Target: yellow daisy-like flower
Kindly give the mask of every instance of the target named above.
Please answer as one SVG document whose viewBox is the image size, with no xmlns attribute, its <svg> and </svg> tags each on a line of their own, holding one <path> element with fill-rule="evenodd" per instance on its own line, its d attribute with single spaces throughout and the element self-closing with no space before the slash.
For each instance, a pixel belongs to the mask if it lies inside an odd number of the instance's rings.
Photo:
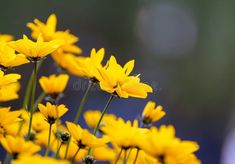
<svg viewBox="0 0 235 164">
<path fill-rule="evenodd" d="M 11 35 L 7 34 L 0 34 L 0 41 L 3 42 L 8 42 L 13 40 L 15 38 Z"/>
<path fill-rule="evenodd" d="M 96 138 L 94 135 L 90 134 L 88 130 L 84 129 L 83 130 L 80 126 L 70 122 L 66 122 L 67 127 L 70 133 L 74 139 L 78 147 L 82 149 L 89 148 L 104 146 L 109 140 L 106 138 Z"/>
<path fill-rule="evenodd" d="M 91 50 L 90 57 L 83 57 L 77 56 L 79 57 L 71 57 L 66 59 L 71 61 L 70 62 L 70 63 L 67 67 L 68 70 L 72 73 L 78 76 L 82 76 L 88 78 L 93 81 L 97 83 L 98 77 L 96 77 L 100 75 L 98 69 L 102 68 L 102 63 L 104 56 L 105 52 L 104 48 L 99 49 L 101 50 L 96 51 L 94 48 Z"/>
<path fill-rule="evenodd" d="M 139 143 L 142 136 L 143 135 L 145 135 L 148 131 L 148 129 L 138 128 L 138 123 L 136 119 L 133 123 L 132 125 L 131 121 L 129 121 L 125 122 L 122 118 L 117 119 L 119 120 L 115 120 L 107 122 L 105 125 L 101 127 L 101 131 L 110 138 L 111 142 L 121 148 L 125 150 L 129 149 L 130 148 L 140 148 Z"/>
<path fill-rule="evenodd" d="M 24 138 L 20 137 L 6 136 L 5 138 L 1 139 L 1 143 L 4 149 L 10 154 L 11 154 L 13 159 L 15 159 L 20 155 L 24 154 L 31 155 L 41 150 L 40 146 L 34 144 L 33 142 L 29 141 L 25 141 Z"/>
<path fill-rule="evenodd" d="M 33 41 L 29 39 L 28 38 L 25 34 L 23 37 L 23 38 L 16 41 L 9 42 L 8 45 L 14 49 L 18 52 L 25 55 L 27 57 L 32 60 L 36 61 L 50 54 L 56 50 L 62 45 L 64 44 L 64 40 L 58 39 L 47 42 L 44 42 L 44 41 L 41 35 L 39 35 L 36 42 Z"/>
<path fill-rule="evenodd" d="M 153 92 L 151 86 L 141 82 L 140 81 L 139 75 L 135 76 L 129 76 L 132 71 L 134 67 L 134 60 L 132 60 L 127 63 L 122 67 L 118 64 L 114 56 L 111 56 L 111 57 L 105 67 L 98 70 L 100 74 L 101 75 L 97 76 L 100 83 L 100 85 L 101 89 L 107 92 L 118 95 L 119 97 L 126 98 L 131 97 L 142 98 L 146 98 L 149 92 Z"/>
<path fill-rule="evenodd" d="M 66 108 L 66 106 L 62 104 L 63 105 L 52 105 L 51 103 L 47 102 L 45 107 L 43 104 L 39 104 L 38 107 L 40 111 L 46 119 L 49 124 L 54 124 L 56 120 L 65 114 L 68 110 L 68 108 Z"/>
<path fill-rule="evenodd" d="M 12 164 L 33 164 L 31 163 L 36 164 L 43 164 L 41 163 L 46 164 L 67 164 L 71 163 L 69 161 L 61 160 L 57 160 L 53 158 L 47 157 L 43 157 L 39 155 L 35 155 L 31 156 L 27 155 L 22 155 L 17 159 L 12 161 Z"/>
<path fill-rule="evenodd" d="M 89 110 L 85 112 L 84 115 L 83 115 L 86 122 L 89 127 L 93 129 L 95 128 L 98 122 L 100 117 L 101 117 L 101 112 L 97 110 Z M 106 123 L 116 119 L 116 116 L 113 114 L 105 114 L 102 120 L 101 125 L 101 126 L 106 124 Z"/>
<path fill-rule="evenodd" d="M 156 104 L 154 102 L 150 101 L 146 104 L 146 105 L 143 111 L 142 115 L 142 119 L 143 123 L 147 125 L 151 123 L 155 122 L 159 120 L 164 116 L 165 116 L 166 113 L 163 111 L 163 107 L 159 105 L 157 107 Z"/>
<path fill-rule="evenodd" d="M 18 123 L 19 121 L 18 117 L 20 116 L 20 112 L 18 111 L 10 111 L 10 107 L 6 108 L 0 108 L 0 140 L 5 136 L 9 134 L 12 134 L 11 128 L 12 124 Z"/>
<path fill-rule="evenodd" d="M 51 75 L 48 77 L 46 77 L 44 76 L 39 79 L 39 82 L 44 92 L 50 95 L 55 95 L 55 96 L 63 92 L 66 86 L 69 79 L 69 76 L 66 74 L 62 74 L 57 76 L 55 75 Z"/>
<path fill-rule="evenodd" d="M 21 75 L 17 74 L 10 74 L 4 75 L 4 72 L 0 70 L 0 101 L 6 101 L 13 100 L 18 98 L 18 96 L 17 92 L 18 92 L 20 88 L 20 84 L 17 82 L 21 77 Z"/>
<path fill-rule="evenodd" d="M 150 155 L 157 159 L 161 162 L 168 164 L 175 163 L 184 163 L 184 161 L 188 159 L 193 153 L 199 149 L 199 147 L 197 143 L 192 141 L 182 141 L 178 138 L 175 137 L 175 130 L 173 126 L 168 126 L 162 125 L 158 130 L 156 127 L 152 127 L 150 131 L 139 141 L 140 148 Z M 141 141 L 146 141 L 144 142 Z"/>
<path fill-rule="evenodd" d="M 0 40 L 0 69 L 3 69 L 4 70 L 8 68 L 17 66 L 28 63 L 29 62 L 25 56 L 26 55 L 20 54 L 15 54 L 15 50 L 8 46 L 6 42 L 1 42 Z"/>
</svg>

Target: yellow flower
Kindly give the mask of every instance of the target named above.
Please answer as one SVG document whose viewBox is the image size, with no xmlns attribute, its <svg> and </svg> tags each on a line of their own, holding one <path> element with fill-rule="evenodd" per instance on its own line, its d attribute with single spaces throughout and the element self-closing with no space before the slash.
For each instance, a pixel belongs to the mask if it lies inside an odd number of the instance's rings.
<svg viewBox="0 0 235 164">
<path fill-rule="evenodd" d="M 46 121 L 45 123 L 45 119 L 43 115 L 39 112 L 35 112 L 33 115 L 32 127 L 33 131 L 36 131 L 34 132 L 39 133 L 45 131 L 48 133 L 49 125 Z"/>
<path fill-rule="evenodd" d="M 11 35 L 7 34 L 0 34 L 0 41 L 4 42 L 8 42 L 13 40 L 15 38 Z"/>
<path fill-rule="evenodd" d="M 110 148 L 106 145 L 102 147 L 98 147 L 93 150 L 93 155 L 96 160 L 107 161 L 113 161 L 117 158 L 116 157 L 117 154 L 115 150 Z"/>
<path fill-rule="evenodd" d="M 44 42 L 42 37 L 43 36 L 39 35 L 36 42 L 34 42 L 31 40 L 25 35 L 24 34 L 23 38 L 16 41 L 9 42 L 8 45 L 14 49 L 18 52 L 25 55 L 25 56 L 34 61 L 44 57 L 55 51 L 57 49 L 62 45 L 64 44 L 64 41 L 59 39 L 56 39 L 48 42 Z"/>
<path fill-rule="evenodd" d="M 15 99 L 19 98 L 18 97 L 17 91 L 18 93 L 20 86 L 20 85 L 21 84 L 17 83 L 17 79 L 18 80 L 22 77 L 18 74 L 10 74 L 4 75 L 4 72 L 0 70 L 0 101 L 7 101 Z"/>
<path fill-rule="evenodd" d="M 72 58 L 71 56 L 70 61 L 71 65 L 68 65 L 67 69 L 72 73 L 78 76 L 82 76 L 90 79 L 96 82 L 99 75 L 99 73 L 98 69 L 102 68 L 102 63 L 104 56 L 105 52 L 104 48 L 99 49 L 101 50 L 96 51 L 94 48 L 91 50 L 90 57 L 80 57 L 80 56 Z"/>
<path fill-rule="evenodd" d="M 146 98 L 148 94 L 148 92 L 152 92 L 152 88 L 148 85 L 144 83 L 141 83 L 140 80 L 139 75 L 135 76 L 129 76 L 129 75 L 132 71 L 134 67 L 134 60 L 132 60 L 125 64 L 123 68 L 118 64 L 114 56 L 111 56 L 111 57 L 105 67 L 99 70 L 100 75 L 98 77 L 97 75 L 99 82 L 100 80 L 100 85 L 101 89 L 107 92 L 118 95 L 120 97 L 124 98 L 128 98 L 129 96 L 133 97 L 142 98 Z"/>
<path fill-rule="evenodd" d="M 98 122 L 100 117 L 101 117 L 101 112 L 97 110 L 89 110 L 85 112 L 84 115 L 83 115 L 86 122 L 89 127 L 94 129 L 96 126 Z M 115 120 L 116 118 L 116 116 L 112 114 L 105 114 L 102 120 L 101 125 L 101 126 L 104 125 L 111 120 Z"/>
<path fill-rule="evenodd" d="M 41 163 L 46 164 L 69 164 L 69 161 L 61 160 L 57 160 L 53 158 L 47 157 L 43 157 L 39 155 L 32 155 L 34 156 L 26 155 L 22 155 L 17 159 L 12 161 L 12 164 L 33 164 L 31 163 L 36 164 L 43 164 Z"/>
<path fill-rule="evenodd" d="M 161 119 L 165 114 L 164 110 L 163 112 L 163 107 L 159 105 L 157 107 L 156 104 L 154 102 L 150 101 L 146 104 L 146 105 L 143 111 L 142 115 L 143 123 L 147 125 L 148 124 L 155 122 Z"/>
<path fill-rule="evenodd" d="M 116 145 L 125 150 L 129 149 L 130 148 L 139 148 L 139 143 L 141 139 L 141 136 L 148 132 L 148 129 L 146 129 L 138 128 L 138 122 L 135 120 L 133 123 L 133 124 L 129 121 L 125 122 L 122 118 L 117 119 L 119 120 L 115 120 L 107 122 L 104 126 L 101 127 L 101 131 L 110 138 L 111 142 L 115 145 Z"/>
<path fill-rule="evenodd" d="M 74 44 L 79 41 L 78 37 L 75 36 L 70 33 L 69 30 L 63 31 L 56 31 L 57 19 L 55 14 L 51 14 L 48 18 L 46 22 L 47 23 L 44 23 L 37 19 L 34 20 L 34 23 L 28 23 L 27 25 L 32 31 L 31 36 L 35 39 L 37 39 L 40 34 L 41 34 L 45 41 L 50 41 L 54 39 L 62 39 L 66 42 L 62 45 L 59 50 L 58 48 L 59 54 L 69 53 L 80 54 L 82 51 L 79 47 Z M 52 55 L 55 56 L 57 55 Z M 58 54 L 57 52 L 56 54 Z"/>
<path fill-rule="evenodd" d="M 38 107 L 40 111 L 44 116 L 49 124 L 54 124 L 56 120 L 65 114 L 68 110 L 68 108 L 66 108 L 66 106 L 62 104 L 63 105 L 52 105 L 51 103 L 47 102 L 45 107 L 43 104 L 39 104 Z"/>
<path fill-rule="evenodd" d="M 7 43 L 3 42 L 0 42 L 0 69 L 3 69 L 4 70 L 8 68 L 18 66 L 29 62 L 26 57 L 22 54 L 15 54 L 15 50 L 8 46 Z"/>
<path fill-rule="evenodd" d="M 192 141 L 182 141 L 178 138 L 175 137 L 175 130 L 173 126 L 168 126 L 162 125 L 158 130 L 156 127 L 152 127 L 150 131 L 145 135 L 139 143 L 140 144 L 140 148 L 150 155 L 157 159 L 161 162 L 165 162 L 166 164 L 177 163 L 182 163 L 189 158 L 192 154 L 193 153 L 199 149 L 199 147 L 197 143 Z"/>
<path fill-rule="evenodd" d="M 70 122 L 66 122 L 67 127 L 69 131 L 73 138 L 74 138 L 75 142 L 79 148 L 84 149 L 89 147 L 90 148 L 104 146 L 109 140 L 106 138 L 96 138 L 94 135 L 90 134 L 88 130 L 84 129 L 82 129 L 79 125 L 75 125 L 75 124 Z"/>
<path fill-rule="evenodd" d="M 49 94 L 50 95 L 55 95 L 55 96 L 63 92 L 66 86 L 69 79 L 69 76 L 66 74 L 61 74 L 57 76 L 53 74 L 48 77 L 46 77 L 44 76 L 39 79 L 39 82 L 41 86 L 45 93 Z"/>
<path fill-rule="evenodd" d="M 13 159 L 15 159 L 19 156 L 18 155 L 24 154 L 31 155 L 41 150 L 40 146 L 34 144 L 33 142 L 29 141 L 25 141 L 24 138 L 20 137 L 17 137 L 7 136 L 1 140 L 1 143 L 3 147 L 8 153 L 12 155 Z"/>
<path fill-rule="evenodd" d="M 11 113 L 10 108 L 10 107 L 6 108 L 0 108 L 0 140 L 5 136 L 9 134 L 11 134 L 11 125 L 15 123 L 18 123 L 19 122 L 18 118 L 20 114 L 20 112 L 16 111 L 12 111 Z"/>
</svg>

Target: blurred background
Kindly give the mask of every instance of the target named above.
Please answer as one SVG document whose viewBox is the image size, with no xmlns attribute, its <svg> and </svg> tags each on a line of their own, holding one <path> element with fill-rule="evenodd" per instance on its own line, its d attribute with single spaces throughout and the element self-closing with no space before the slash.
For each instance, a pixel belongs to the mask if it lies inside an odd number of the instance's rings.
<svg viewBox="0 0 235 164">
<path fill-rule="evenodd" d="M 122 65 L 130 59 L 136 59 L 135 73 L 141 73 L 142 81 L 150 84 L 155 89 L 155 93 L 149 96 L 148 100 L 137 99 L 116 99 L 112 102 L 109 113 L 114 113 L 126 119 L 134 119 L 140 114 L 147 101 L 152 100 L 163 105 L 167 113 L 166 117 L 159 123 L 174 124 L 179 138 L 198 141 L 200 145 L 200 149 L 197 154 L 204 164 L 235 164 L 235 150 L 235 78 L 234 74 L 235 64 L 235 27 L 234 12 L 235 1 L 191 0 L 123 0 L 114 1 L 106 0 L 95 1 L 67 0 L 40 0 L 35 1 L 23 0 L 10 0 L 2 1 L 0 7 L 0 33 L 7 33 L 12 34 L 17 38 L 21 38 L 23 34 L 30 35 L 30 30 L 26 27 L 26 23 L 32 22 L 35 17 L 45 22 L 50 13 L 56 13 L 58 20 L 57 29 L 70 29 L 72 33 L 81 38 L 78 44 L 83 50 L 83 55 L 89 55 L 91 48 L 106 48 L 106 59 L 113 53 Z M 61 102 L 69 107 L 70 111 L 64 118 L 72 120 L 87 85 L 86 81 L 71 75 L 69 85 Z M 109 96 L 105 93 L 94 89 L 91 94 L 85 108 L 102 110 Z M 21 93 L 19 94 L 23 97 L 27 81 L 32 70 L 32 65 L 25 65 L 13 71 L 23 73 Z M 48 59 L 43 65 L 40 75 L 48 75 L 57 71 L 56 67 L 52 64 L 52 60 Z M 21 107 L 22 99 L 7 103 L 16 109 Z M 82 119 L 80 124 L 85 125 Z M 38 87 L 38 95 L 40 92 L 40 87 Z"/>
</svg>

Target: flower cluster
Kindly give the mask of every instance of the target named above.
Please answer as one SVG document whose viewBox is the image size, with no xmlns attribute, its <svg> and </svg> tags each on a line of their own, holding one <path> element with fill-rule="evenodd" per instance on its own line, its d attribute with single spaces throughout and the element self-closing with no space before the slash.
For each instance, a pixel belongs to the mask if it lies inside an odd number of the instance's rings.
<svg viewBox="0 0 235 164">
<path fill-rule="evenodd" d="M 155 123 L 164 117 L 166 113 L 161 105 L 156 105 L 154 101 L 149 101 L 144 108 L 142 113 L 138 119 L 132 121 L 121 118 L 113 114 L 107 114 L 112 102 L 119 98 L 127 98 L 132 97 L 145 99 L 153 90 L 151 86 L 140 81 L 140 74 L 134 75 L 132 73 L 134 69 L 135 61 L 133 60 L 128 61 L 124 66 L 119 65 L 114 55 L 110 55 L 109 59 L 105 63 L 104 58 L 106 56 L 104 47 L 98 50 L 92 49 L 89 56 L 78 55 L 82 53 L 81 48 L 76 45 L 79 39 L 68 30 L 56 30 L 57 19 L 55 14 L 51 14 L 45 23 L 37 19 L 27 25 L 32 32 L 31 34 L 32 40 L 24 34 L 22 39 L 14 40 L 13 36 L 5 34 L 0 34 L 0 102 L 2 103 L 19 98 L 20 83 L 21 75 L 13 73 L 8 73 L 12 68 L 31 63 L 33 67 L 32 73 L 28 81 L 27 88 L 23 88 L 25 94 L 21 109 L 17 110 L 11 110 L 11 107 L 0 107 L 0 143 L 6 152 L 6 156 L 4 160 L 5 164 L 11 163 L 16 164 L 44 163 L 49 164 L 58 163 L 65 164 L 77 162 L 82 162 L 86 164 L 91 164 L 97 161 L 107 161 L 115 164 L 119 163 L 146 164 L 201 164 L 200 160 L 196 157 L 195 152 L 199 149 L 199 145 L 193 141 L 182 140 L 176 136 L 174 125 L 162 125 L 157 127 Z M 63 121 L 61 118 L 72 109 L 68 109 L 66 105 L 60 102 L 71 75 L 78 77 L 87 79 L 88 85 L 83 97 L 77 109 L 75 117 L 70 120 Z M 94 86 L 98 86 L 102 91 L 107 92 L 110 96 L 101 113 L 99 110 L 86 110 L 83 115 L 88 128 L 83 128 L 79 123 L 82 112 L 88 98 L 91 90 Z M 50 56 L 57 65 L 64 73 L 58 72 L 49 76 L 43 76 L 38 78 L 38 71 L 43 65 L 43 61 Z M 42 91 L 40 95 L 36 98 L 37 82 L 40 86 Z"/>
</svg>

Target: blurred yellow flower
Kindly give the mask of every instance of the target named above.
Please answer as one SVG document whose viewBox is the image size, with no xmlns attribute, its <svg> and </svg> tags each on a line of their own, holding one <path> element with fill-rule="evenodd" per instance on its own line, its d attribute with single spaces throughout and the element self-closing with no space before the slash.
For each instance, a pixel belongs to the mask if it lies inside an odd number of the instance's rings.
<svg viewBox="0 0 235 164">
<path fill-rule="evenodd" d="M 102 68 L 102 63 L 104 56 L 105 52 L 104 48 L 99 49 L 97 52 L 94 48 L 91 50 L 90 57 L 83 57 L 77 56 L 79 57 L 71 57 L 66 59 L 69 60 L 70 58 L 70 63 L 67 67 L 68 70 L 72 73 L 78 76 L 82 76 L 88 78 L 93 81 L 96 82 L 97 82 L 98 77 L 96 76 L 99 76 L 99 72 L 98 69 Z"/>
<path fill-rule="evenodd" d="M 49 125 L 45 120 L 44 115 L 43 117 L 42 113 L 38 112 L 36 112 L 33 114 L 33 118 L 34 118 L 32 122 L 32 127 L 33 131 L 36 131 L 34 132 L 39 133 L 45 131 L 48 133 Z"/>
<path fill-rule="evenodd" d="M 39 104 L 38 107 L 40 111 L 46 119 L 46 121 L 50 124 L 54 124 L 56 120 L 65 114 L 68 110 L 68 108 L 66 108 L 66 106 L 62 104 L 63 105 L 53 105 L 49 102 L 47 102 L 45 107 L 43 104 Z"/>
<path fill-rule="evenodd" d="M 7 34 L 0 34 L 0 41 L 6 42 L 11 41 L 15 38 L 11 35 Z"/>
<path fill-rule="evenodd" d="M 10 111 L 10 107 L 6 107 L 8 108 L 0 108 L 0 140 L 4 137 L 9 134 L 11 134 L 11 125 L 15 123 L 18 123 L 19 121 L 18 117 L 20 116 L 20 112 L 18 111 Z"/>
<path fill-rule="evenodd" d="M 101 117 L 101 112 L 97 110 L 89 110 L 85 112 L 84 115 L 83 115 L 86 122 L 89 127 L 93 129 L 95 128 L 98 122 L 100 117 Z M 101 126 L 104 125 L 111 120 L 115 120 L 116 118 L 117 117 L 113 114 L 105 114 L 102 120 L 101 125 Z"/>
<path fill-rule="evenodd" d="M 0 101 L 6 101 L 13 100 L 18 98 L 18 96 L 17 92 L 18 92 L 20 88 L 20 84 L 16 82 L 21 78 L 21 75 L 17 74 L 10 74 L 4 75 L 4 72 L 0 70 Z"/>
<path fill-rule="evenodd" d="M 150 131 L 145 135 L 139 143 L 140 144 L 140 148 L 161 162 L 168 164 L 177 163 L 184 163 L 184 161 L 188 159 L 192 154 L 193 153 L 199 149 L 199 147 L 197 143 L 192 141 L 182 141 L 178 138 L 175 137 L 175 130 L 173 126 L 168 126 L 162 125 L 158 130 L 156 127 L 152 127 Z"/>
<path fill-rule="evenodd" d="M 116 158 L 117 153 L 116 152 L 114 149 L 112 149 L 106 145 L 105 146 L 99 147 L 93 149 L 93 155 L 96 160 L 107 161 L 114 161 Z"/>
<path fill-rule="evenodd" d="M 66 74 L 61 74 L 57 76 L 53 74 L 48 77 L 46 77 L 44 76 L 39 79 L 39 82 L 44 92 L 50 95 L 54 95 L 56 96 L 64 91 L 65 88 L 69 79 L 69 76 Z"/>
<path fill-rule="evenodd" d="M 15 159 L 20 155 L 24 154 L 31 155 L 41 150 L 40 146 L 34 144 L 33 142 L 29 141 L 25 141 L 24 138 L 20 137 L 6 136 L 5 138 L 1 139 L 1 143 L 4 149 L 10 154 L 11 154 L 13 159 Z"/>
<path fill-rule="evenodd" d="M 159 120 L 164 116 L 165 116 L 166 113 L 163 111 L 163 107 L 159 105 L 157 107 L 155 103 L 156 102 L 149 101 L 146 105 L 142 113 L 142 119 L 143 123 L 147 125 L 148 124 L 155 122 Z"/>
<path fill-rule="evenodd" d="M 48 157 L 43 157 L 39 155 L 22 155 L 17 159 L 12 161 L 12 164 L 33 164 L 31 163 L 36 164 L 43 164 L 41 163 L 46 164 L 70 164 L 70 162 L 68 161 L 62 160 L 58 160 Z"/>
<path fill-rule="evenodd" d="M 26 57 L 22 54 L 15 54 L 15 50 L 8 46 L 7 43 L 3 42 L 0 41 L 0 69 L 3 69 L 4 70 L 8 68 L 18 66 L 29 62 Z"/>
<path fill-rule="evenodd" d="M 27 57 L 31 60 L 36 61 L 48 55 L 53 52 L 57 49 L 62 45 L 64 44 L 64 40 L 58 39 L 53 40 L 45 43 L 41 35 L 39 35 L 36 42 L 34 42 L 31 40 L 25 35 L 24 34 L 23 38 L 16 41 L 9 42 L 8 45 L 14 49 L 18 52 L 25 55 Z"/>
<path fill-rule="evenodd" d="M 99 81 L 100 81 L 100 85 L 101 89 L 107 92 L 118 95 L 119 97 L 126 98 L 131 97 L 142 98 L 146 98 L 149 92 L 152 92 L 152 87 L 144 83 L 141 83 L 140 80 L 139 75 L 135 76 L 129 76 L 129 75 L 132 71 L 134 67 L 134 60 L 132 60 L 127 63 L 122 67 L 118 64 L 114 56 L 111 56 L 108 62 L 104 68 L 98 70 L 100 74 L 101 75 L 97 76 Z"/>
<path fill-rule="evenodd" d="M 75 142 L 79 148 L 83 149 L 88 148 L 98 147 L 103 146 L 110 141 L 106 138 L 96 138 L 94 135 L 90 134 L 88 130 L 84 129 L 83 130 L 80 126 L 70 122 L 66 122 L 67 127 L 73 138 L 74 138 Z"/>
<path fill-rule="evenodd" d="M 125 150 L 129 149 L 130 148 L 139 148 L 139 142 L 141 142 L 142 136 L 143 135 L 145 135 L 148 131 L 148 129 L 140 128 L 138 128 L 138 122 L 135 120 L 132 125 L 131 121 L 129 121 L 125 122 L 122 118 L 119 118 L 119 119 L 107 122 L 104 126 L 101 127 L 101 131 L 110 138 L 111 142 L 115 145 L 116 145 Z"/>
</svg>

